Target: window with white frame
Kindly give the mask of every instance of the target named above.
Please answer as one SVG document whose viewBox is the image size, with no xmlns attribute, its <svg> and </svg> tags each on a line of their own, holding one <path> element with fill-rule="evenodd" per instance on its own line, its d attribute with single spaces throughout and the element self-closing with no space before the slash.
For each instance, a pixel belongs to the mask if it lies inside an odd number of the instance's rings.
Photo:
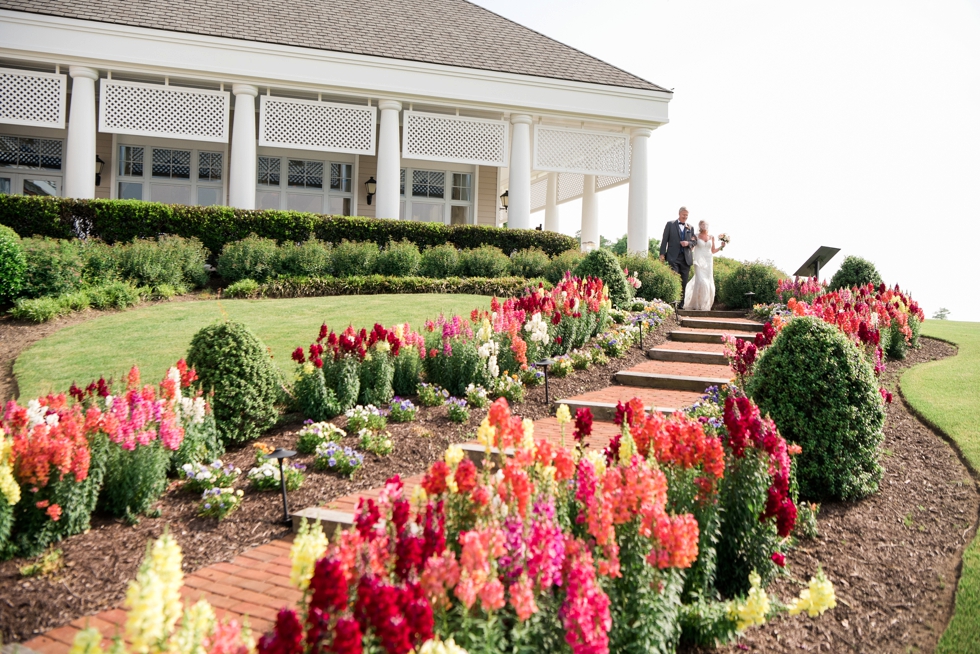
<svg viewBox="0 0 980 654">
<path fill-rule="evenodd" d="M 61 196 L 63 178 L 62 173 L 64 142 L 59 139 L 50 139 L 11 135 L 0 135 L 0 194 L 16 194 L 46 196 Z"/>
<path fill-rule="evenodd" d="M 116 170 L 116 197 L 120 199 L 133 199 L 175 204 L 210 206 L 223 204 L 224 192 L 223 183 L 225 158 L 224 153 L 183 147 L 120 144 L 117 151 L 118 164 Z"/>
<path fill-rule="evenodd" d="M 470 224 L 473 219 L 473 174 L 468 172 L 406 168 L 401 170 L 401 218 L 429 222 L 439 222 L 451 224 Z"/>
<path fill-rule="evenodd" d="M 332 162 L 289 156 L 271 156 L 259 155 L 257 165 L 256 209 L 278 209 L 339 215 L 352 215 L 353 163 Z"/>
</svg>

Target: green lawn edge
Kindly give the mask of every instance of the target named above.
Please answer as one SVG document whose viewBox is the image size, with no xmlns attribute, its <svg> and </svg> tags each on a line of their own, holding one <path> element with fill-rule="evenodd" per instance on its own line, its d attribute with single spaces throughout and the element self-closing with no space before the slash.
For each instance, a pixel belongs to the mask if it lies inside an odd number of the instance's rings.
<svg viewBox="0 0 980 654">
<path fill-rule="evenodd" d="M 387 327 L 406 322 L 420 332 L 425 320 L 438 318 L 439 314 L 468 316 L 473 309 L 489 309 L 490 298 L 486 296 L 458 294 L 389 294 L 284 299 L 183 301 L 149 305 L 101 316 L 63 329 L 37 342 L 17 357 L 13 369 L 22 401 L 52 392 L 66 392 L 72 383 L 84 385 L 102 375 L 119 379 L 134 365 L 139 365 L 143 381 L 148 384 L 160 381 L 168 368 L 187 353 L 191 338 L 201 328 L 215 321 L 228 319 L 243 322 L 270 348 L 274 360 L 284 372 L 292 374 L 295 369 L 289 355 L 298 346 L 306 347 L 315 339 L 323 322 L 338 332 L 352 323 L 356 328 L 370 328 L 377 322 Z"/>
<path fill-rule="evenodd" d="M 906 371 L 901 378 L 900 387 L 903 397 L 920 417 L 954 442 L 974 475 L 980 474 L 980 323 L 927 320 L 923 326 L 923 335 L 949 342 L 959 347 L 956 356 L 919 365 Z M 953 617 L 941 637 L 936 650 L 937 654 L 959 654 L 980 653 L 980 535 L 977 535 L 964 553 L 961 576 L 958 584 Z"/>
</svg>

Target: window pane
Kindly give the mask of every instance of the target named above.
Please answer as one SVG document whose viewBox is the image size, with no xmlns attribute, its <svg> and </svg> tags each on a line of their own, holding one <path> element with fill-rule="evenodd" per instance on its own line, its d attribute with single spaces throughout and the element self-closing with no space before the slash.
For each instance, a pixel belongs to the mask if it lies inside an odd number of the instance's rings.
<svg viewBox="0 0 980 654">
<path fill-rule="evenodd" d="M 12 178 L 0 178 L 0 194 L 11 194 L 11 184 Z"/>
<path fill-rule="evenodd" d="M 323 162 L 295 160 L 290 159 L 288 162 L 288 185 L 294 187 L 317 188 L 323 188 Z"/>
<path fill-rule="evenodd" d="M 286 196 L 287 210 L 321 214 L 323 210 L 323 195 L 295 194 L 291 193 Z"/>
<path fill-rule="evenodd" d="M 58 196 L 58 182 L 53 180 L 39 180 L 23 179 L 23 191 L 25 196 Z"/>
<path fill-rule="evenodd" d="M 427 171 L 414 170 L 412 177 L 412 195 L 418 197 L 426 197 L 428 189 L 428 175 Z"/>
<path fill-rule="evenodd" d="M 144 172 L 143 166 L 144 156 L 144 148 L 131 146 L 120 146 L 119 167 L 119 174 L 126 176 L 137 176 L 142 177 Z"/>
<path fill-rule="evenodd" d="M 419 197 L 444 198 L 445 194 L 444 186 L 445 182 L 445 173 L 434 171 L 426 171 L 414 170 L 412 178 L 412 196 Z"/>
<path fill-rule="evenodd" d="M 453 185 L 451 199 L 459 201 L 471 201 L 472 176 L 470 174 L 458 173 L 453 173 Z"/>
<path fill-rule="evenodd" d="M 280 186 L 280 159 L 269 157 L 258 157 L 258 183 L 263 185 Z"/>
<path fill-rule="evenodd" d="M 412 220 L 428 222 L 435 222 L 444 223 L 444 209 L 445 205 L 441 203 L 437 204 L 418 202 L 412 202 Z"/>
<path fill-rule="evenodd" d="M 467 206 L 455 205 L 450 207 L 450 223 L 453 225 L 464 225 L 469 223 L 469 207 Z"/>
<path fill-rule="evenodd" d="M 437 198 L 445 198 L 445 173 L 429 171 L 429 192 L 428 197 Z"/>
<path fill-rule="evenodd" d="M 328 199 L 328 207 L 327 212 L 332 215 L 336 215 L 351 216 L 351 198 L 347 197 L 330 196 Z"/>
<path fill-rule="evenodd" d="M 221 194 L 221 188 L 203 187 L 198 187 L 198 200 L 197 204 L 201 206 L 211 206 L 220 204 Z"/>
<path fill-rule="evenodd" d="M 406 171 L 404 168 L 400 170 L 400 195 L 404 195 L 405 193 Z"/>
<path fill-rule="evenodd" d="M 143 199 L 143 183 L 123 182 L 119 183 L 118 199 L 141 200 Z"/>
<path fill-rule="evenodd" d="M 158 149 L 154 148 L 152 152 L 152 176 L 157 177 L 183 179 L 190 179 L 190 151 L 182 150 Z"/>
<path fill-rule="evenodd" d="M 330 189 L 343 192 L 351 192 L 352 170 L 353 166 L 350 164 L 340 164 L 330 163 L 331 172 Z"/>
<path fill-rule="evenodd" d="M 191 205 L 191 185 L 152 184 L 150 188 L 150 200 L 154 202 L 161 202 L 167 204 L 172 204 Z"/>
<path fill-rule="evenodd" d="M 0 166 L 12 166 L 17 165 L 18 157 L 17 153 L 18 149 L 18 138 L 9 136 L 0 136 Z"/>
<path fill-rule="evenodd" d="M 214 152 L 198 152 L 198 179 L 208 181 L 217 181 L 221 180 L 222 168 L 222 153 Z"/>
<path fill-rule="evenodd" d="M 16 166 L 46 169 L 60 170 L 62 165 L 62 151 L 63 145 L 60 140 L 40 139 L 11 136 L 0 136 L 0 166 Z"/>
<path fill-rule="evenodd" d="M 259 191 L 256 195 L 256 209 L 269 210 L 276 210 L 280 209 L 280 193 L 271 191 Z"/>
</svg>

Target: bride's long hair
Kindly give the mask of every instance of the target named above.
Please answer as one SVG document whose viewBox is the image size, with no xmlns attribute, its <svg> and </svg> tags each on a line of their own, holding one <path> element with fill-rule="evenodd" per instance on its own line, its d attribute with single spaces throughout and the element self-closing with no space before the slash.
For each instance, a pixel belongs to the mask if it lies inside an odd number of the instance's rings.
<svg viewBox="0 0 980 654">
<path fill-rule="evenodd" d="M 700 220 L 698 225 L 699 227 L 699 232 L 707 233 L 708 232 L 708 228 L 709 226 L 707 222 L 703 220 Z"/>
</svg>

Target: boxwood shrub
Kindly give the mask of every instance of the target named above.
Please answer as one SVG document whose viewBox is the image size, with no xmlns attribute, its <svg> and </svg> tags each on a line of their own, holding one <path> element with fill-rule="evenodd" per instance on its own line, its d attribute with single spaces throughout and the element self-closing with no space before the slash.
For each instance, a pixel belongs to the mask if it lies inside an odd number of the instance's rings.
<svg viewBox="0 0 980 654">
<path fill-rule="evenodd" d="M 531 248 L 517 251 L 511 253 L 510 274 L 527 278 L 543 277 L 547 271 L 548 267 L 550 263 L 550 259 L 544 251 L 538 248 Z"/>
<path fill-rule="evenodd" d="M 792 319 L 759 358 L 746 389 L 763 412 L 770 414 L 784 438 L 801 446 L 803 451 L 797 458 L 800 499 L 813 500 L 850 500 L 862 498 L 876 491 L 882 475 L 882 468 L 879 462 L 879 449 L 883 440 L 884 406 L 871 365 L 855 344 L 835 327 L 811 316 Z"/>
<path fill-rule="evenodd" d="M 873 263 L 862 258 L 853 255 L 845 258 L 840 267 L 831 280 L 829 287 L 831 291 L 843 288 L 848 288 L 870 284 L 878 285 L 882 283 L 882 278 Z"/>
<path fill-rule="evenodd" d="M 491 278 L 507 276 L 510 266 L 510 259 L 500 248 L 488 245 L 465 250 L 460 254 L 460 273 L 469 277 L 486 277 Z"/>
<path fill-rule="evenodd" d="M 393 276 L 412 276 L 417 274 L 421 263 L 421 255 L 417 246 L 408 240 L 397 242 L 390 242 L 377 256 L 375 269 L 378 274 Z"/>
<path fill-rule="evenodd" d="M 559 254 L 552 258 L 544 275 L 547 280 L 553 284 L 558 284 L 568 271 L 574 272 L 585 255 L 577 246 Z"/>
<path fill-rule="evenodd" d="M 589 277 L 601 278 L 607 287 L 613 305 L 619 308 L 625 307 L 634 295 L 634 289 L 629 284 L 617 258 L 609 250 L 597 249 L 588 253 L 575 269 L 575 275 L 582 278 Z"/>
<path fill-rule="evenodd" d="M 576 240 L 566 235 L 544 231 L 509 229 L 472 225 L 451 225 L 413 221 L 334 216 L 284 211 L 250 211 L 218 206 L 207 207 L 174 205 L 128 200 L 89 200 L 2 195 L 0 199 L 0 224 L 10 227 L 22 237 L 35 235 L 62 238 L 84 235 L 100 238 L 108 243 L 153 237 L 161 233 L 198 238 L 211 253 L 220 253 L 227 242 L 240 240 L 252 234 L 282 242 L 302 242 L 312 238 L 334 243 L 344 240 L 373 242 L 379 245 L 408 239 L 421 249 L 447 243 L 459 248 L 473 248 L 488 245 L 499 246 L 505 253 L 538 246 L 552 257 L 576 246 Z"/>
<path fill-rule="evenodd" d="M 720 301 L 730 309 L 747 309 L 758 303 L 768 304 L 780 301 L 777 291 L 779 281 L 784 275 L 769 262 L 755 261 L 741 263 L 736 267 L 722 280 L 720 289 L 716 291 Z M 744 295 L 751 291 L 753 296 Z"/>
<path fill-rule="evenodd" d="M 282 381 L 280 372 L 272 361 L 264 344 L 243 324 L 231 321 L 217 322 L 202 329 L 193 337 L 186 362 L 198 372 L 197 384 L 207 393 L 214 391 L 212 405 L 219 435 L 225 445 L 241 443 L 255 438 L 274 424 L 278 416 L 277 404 L 282 396 Z"/>
<path fill-rule="evenodd" d="M 426 248 L 422 254 L 419 271 L 420 276 L 435 278 L 445 278 L 458 275 L 459 265 L 459 252 L 455 246 L 450 244 L 444 244 Z"/>
<path fill-rule="evenodd" d="M 621 264 L 640 280 L 642 286 L 635 291 L 637 296 L 647 300 L 658 299 L 668 303 L 672 303 L 680 299 L 681 285 L 680 276 L 671 269 L 667 264 L 652 256 L 642 257 L 634 255 L 628 255 L 620 257 Z"/>
</svg>

